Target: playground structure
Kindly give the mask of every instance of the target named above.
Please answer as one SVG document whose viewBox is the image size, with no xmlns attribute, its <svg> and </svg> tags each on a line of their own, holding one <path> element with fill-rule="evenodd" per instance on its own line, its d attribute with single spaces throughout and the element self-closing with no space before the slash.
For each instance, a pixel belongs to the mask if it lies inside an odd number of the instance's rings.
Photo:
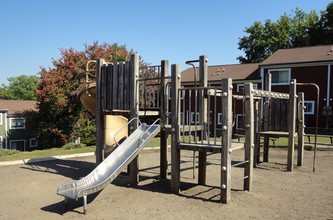
<svg viewBox="0 0 333 220">
<path fill-rule="evenodd" d="M 70 199 L 84 198 L 84 213 L 87 209 L 87 195 L 101 190 L 114 180 L 121 171 L 127 167 L 132 185 L 138 184 L 139 179 L 138 156 L 140 152 L 151 139 L 160 133 L 160 174 L 161 180 L 167 178 L 167 138 L 171 133 L 171 192 L 178 193 L 181 187 L 180 174 L 180 158 L 182 150 L 198 151 L 198 184 L 206 185 L 207 152 L 221 153 L 220 175 L 221 203 L 230 203 L 232 184 L 240 181 L 244 181 L 244 190 L 251 190 L 253 179 L 253 169 L 260 160 L 260 137 L 264 136 L 264 161 L 268 161 L 268 141 L 270 136 L 287 136 L 289 140 L 288 145 L 287 170 L 293 172 L 294 158 L 294 140 L 296 132 L 296 80 L 291 81 L 289 94 L 272 92 L 270 85 L 271 76 L 267 75 L 265 85 L 265 90 L 254 90 L 252 83 L 245 83 L 245 95 L 233 95 L 232 79 L 222 79 L 220 86 L 208 86 L 207 71 L 208 57 L 202 56 L 193 62 L 199 63 L 199 76 L 192 87 L 182 87 L 180 66 L 176 64 L 171 65 L 171 77 L 168 76 L 168 60 L 162 60 L 160 66 L 139 67 L 139 60 L 138 55 L 132 55 L 130 61 L 122 63 L 106 63 L 103 59 L 99 59 L 96 64 L 96 82 L 89 82 L 86 88 L 79 92 L 82 96 L 81 102 L 96 115 L 96 169 L 86 177 L 81 180 L 68 184 L 61 185 L 58 189 L 58 194 Z M 244 146 L 238 147 L 232 147 L 231 142 L 233 122 L 234 118 L 232 112 L 234 98 L 244 100 L 244 119 L 245 141 Z M 303 149 L 303 123 L 304 111 L 302 99 L 303 95 L 299 93 L 298 124 L 298 165 L 302 165 Z M 244 160 L 232 165 L 232 152 L 244 148 Z M 232 181 L 231 169 L 235 167 L 244 166 L 244 176 Z M 112 122 L 111 116 L 127 118 L 128 122 L 116 123 L 111 132 L 106 131 Z M 140 123 L 139 117 L 150 117 L 159 118 L 150 126 Z M 114 145 L 112 153 L 104 160 L 105 152 L 110 145 Z M 215 131 L 219 126 L 222 130 L 222 134 L 218 137 Z M 128 130 L 128 137 L 124 141 L 126 134 Z"/>
</svg>

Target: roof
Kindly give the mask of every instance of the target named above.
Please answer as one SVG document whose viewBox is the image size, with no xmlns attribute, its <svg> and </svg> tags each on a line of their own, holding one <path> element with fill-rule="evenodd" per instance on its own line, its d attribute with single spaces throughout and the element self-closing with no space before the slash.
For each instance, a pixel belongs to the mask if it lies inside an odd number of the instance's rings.
<svg viewBox="0 0 333 220">
<path fill-rule="evenodd" d="M 259 64 L 257 63 L 252 63 L 250 64 L 239 64 L 208 66 L 208 81 L 217 81 L 222 79 L 223 78 L 231 78 L 234 80 L 243 80 L 258 79 L 260 78 L 259 69 Z M 191 67 L 181 72 L 182 78 L 182 82 L 193 82 L 194 80 L 193 68 Z M 196 68 L 197 76 L 197 80 L 198 76 L 199 68 Z"/>
<path fill-rule="evenodd" d="M 28 100 L 0 100 L 0 111 L 6 111 L 8 115 L 20 115 L 24 111 L 30 110 L 37 111 L 36 104 L 37 103 L 36 101 Z"/>
<path fill-rule="evenodd" d="M 333 61 L 333 45 L 326 45 L 322 46 L 317 46 L 307 47 L 297 48 L 285 49 L 281 49 L 277 51 L 267 58 L 261 65 L 282 64 L 301 63 L 318 62 Z"/>
</svg>

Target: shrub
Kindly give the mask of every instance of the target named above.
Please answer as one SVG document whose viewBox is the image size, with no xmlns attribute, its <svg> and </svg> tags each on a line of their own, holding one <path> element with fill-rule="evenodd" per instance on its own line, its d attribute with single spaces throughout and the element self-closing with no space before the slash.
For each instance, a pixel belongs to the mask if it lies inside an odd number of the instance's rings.
<svg viewBox="0 0 333 220">
<path fill-rule="evenodd" d="M 61 147 L 63 149 L 68 150 L 80 148 L 86 147 L 86 145 L 81 143 L 77 144 L 78 143 L 74 143 L 70 142 L 72 143 L 68 143 Z"/>
</svg>

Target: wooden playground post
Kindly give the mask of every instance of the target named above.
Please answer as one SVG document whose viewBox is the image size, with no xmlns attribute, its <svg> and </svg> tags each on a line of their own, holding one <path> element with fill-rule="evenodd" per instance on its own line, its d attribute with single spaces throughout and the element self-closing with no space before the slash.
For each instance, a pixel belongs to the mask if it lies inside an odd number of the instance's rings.
<svg viewBox="0 0 333 220">
<path fill-rule="evenodd" d="M 136 82 L 139 76 L 139 57 L 136 53 L 131 55 L 130 72 L 130 116 L 129 121 L 130 119 L 138 117 L 139 113 L 139 94 Z M 128 169 L 129 167 L 130 183 L 133 185 L 137 185 L 139 181 L 138 169 L 138 156 L 129 164 Z M 138 127 L 138 122 L 137 120 L 133 120 L 130 124 L 129 135 L 135 131 Z"/>
<path fill-rule="evenodd" d="M 231 148 L 232 126 L 232 119 L 233 121 L 232 112 L 232 79 L 228 78 L 222 80 L 222 101 L 221 105 L 222 109 L 222 134 L 221 157 L 221 183 L 220 190 L 221 188 L 220 196 L 221 202 L 226 204 L 230 202 L 231 196 Z"/>
<path fill-rule="evenodd" d="M 245 101 L 245 161 L 247 161 L 247 163 L 245 163 L 244 172 L 244 190 L 246 190 L 250 191 L 252 186 L 253 178 L 253 161 L 254 155 L 253 157 L 254 145 L 254 100 L 252 90 L 253 86 L 252 83 L 246 83 L 244 87 Z"/>
<path fill-rule="evenodd" d="M 304 149 L 304 93 L 298 93 L 298 133 L 298 149 L 297 164 L 298 166 L 302 166 L 303 165 Z"/>
<path fill-rule="evenodd" d="M 165 124 L 167 124 L 166 114 L 167 114 L 166 110 L 167 102 L 166 90 L 167 86 L 167 82 L 165 79 L 166 76 L 168 76 L 168 68 L 169 64 L 168 60 L 162 60 L 161 63 L 161 79 L 160 98 L 161 102 L 160 111 L 160 121 L 162 126 L 161 130 L 160 143 L 160 175 L 161 179 L 166 179 L 167 175 L 167 165 L 168 167 L 167 160 L 167 144 L 168 134 L 166 131 Z"/>
<path fill-rule="evenodd" d="M 179 194 L 180 184 L 180 150 L 178 146 L 179 136 L 179 128 L 180 120 L 179 115 L 180 111 L 179 98 L 179 94 L 178 96 L 180 85 L 181 79 L 180 72 L 180 68 L 178 64 L 173 64 L 171 67 L 171 76 L 172 80 L 171 89 L 171 110 L 172 114 L 171 127 L 171 192 Z"/>
<path fill-rule="evenodd" d="M 199 86 L 202 87 L 207 87 L 208 83 L 208 76 L 207 71 L 208 73 L 208 68 L 207 64 L 208 60 L 207 56 L 200 56 L 199 59 L 200 64 L 199 71 Z M 205 185 L 206 179 L 206 172 L 207 156 L 207 152 L 203 151 L 199 151 L 199 158 L 198 179 L 198 184 Z M 200 94 L 199 97 L 199 106 L 200 124 L 203 125 L 207 125 L 207 99 L 205 96 L 205 94 Z M 202 136 L 204 140 L 205 139 L 207 138 L 207 126 L 203 126 L 203 128 L 201 132 L 203 132 Z M 205 91 L 201 90 L 202 93 Z"/>
<path fill-rule="evenodd" d="M 255 168 L 257 164 L 260 163 L 260 135 L 259 133 L 261 128 L 260 127 L 261 123 L 260 122 L 260 116 L 261 114 L 259 102 L 257 99 L 254 103 L 254 125 L 255 133 L 254 131 L 255 136 L 254 137 L 254 161 L 253 165 Z"/>
<path fill-rule="evenodd" d="M 95 117 L 96 123 L 96 147 L 95 151 L 96 161 L 96 165 L 99 165 L 104 159 L 104 130 L 104 115 L 102 111 L 102 92 L 100 88 L 101 88 L 101 83 L 102 67 L 105 63 L 104 59 L 99 59 L 97 60 L 96 73 L 96 86 L 97 90 L 96 99 L 96 113 Z"/>
<path fill-rule="evenodd" d="M 264 131 L 268 131 L 270 127 L 270 98 L 264 98 L 263 101 L 264 101 L 263 106 L 264 110 L 263 114 L 265 115 L 263 117 L 264 121 Z M 263 152 L 264 150 L 263 156 L 263 160 L 264 162 L 268 162 L 269 160 L 269 137 L 265 135 L 264 138 L 264 147 Z M 265 76 L 264 90 L 267 91 L 271 92 L 271 80 L 272 82 L 271 74 L 267 73 Z"/>
<path fill-rule="evenodd" d="M 288 132 L 289 130 L 288 146 L 288 150 L 287 167 L 287 171 L 293 171 L 294 151 L 295 139 L 294 141 L 295 136 L 296 112 L 296 80 L 294 79 L 292 79 L 290 83 L 289 96 L 289 112 L 288 116 L 289 126 Z"/>
</svg>

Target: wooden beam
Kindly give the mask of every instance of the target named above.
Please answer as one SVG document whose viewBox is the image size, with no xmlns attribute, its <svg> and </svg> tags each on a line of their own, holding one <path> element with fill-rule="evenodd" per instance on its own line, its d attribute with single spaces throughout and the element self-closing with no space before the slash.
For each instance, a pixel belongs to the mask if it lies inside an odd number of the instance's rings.
<svg viewBox="0 0 333 220">
<path fill-rule="evenodd" d="M 96 164 L 98 165 L 103 161 L 104 157 L 104 138 L 105 134 L 104 123 L 104 116 L 102 106 L 102 90 L 101 86 L 102 84 L 101 77 L 102 71 L 102 67 L 105 63 L 104 59 L 98 59 L 97 63 L 96 74 L 96 86 L 97 90 L 96 99 L 96 113 L 95 117 L 96 123 L 96 150 L 95 148 Z"/>
<path fill-rule="evenodd" d="M 220 187 L 221 191 L 220 194 L 221 202 L 226 204 L 230 202 L 231 196 L 231 149 L 232 127 L 232 123 L 233 119 L 232 114 L 232 79 L 222 79 L 222 100 L 221 104 L 222 112 L 222 129 L 221 162 L 221 176 Z"/>
<path fill-rule="evenodd" d="M 244 190 L 246 190 L 250 191 L 252 187 L 253 179 L 253 162 L 254 140 L 254 109 L 253 94 L 251 91 L 253 87 L 252 83 L 246 83 L 244 87 L 245 99 L 245 161 L 249 162 L 245 164 L 244 171 L 244 177 L 248 177 L 244 179 Z"/>
<path fill-rule="evenodd" d="M 207 108 L 208 110 L 207 103 L 207 99 L 204 94 L 201 94 L 205 91 L 200 89 L 199 100 L 198 102 L 199 104 L 200 124 L 204 126 L 205 129 L 201 131 L 201 136 L 204 141 L 207 137 Z M 200 56 L 199 59 L 200 64 L 199 69 L 199 86 L 202 87 L 207 87 L 208 83 L 208 65 L 207 67 L 208 60 L 207 56 Z M 205 185 L 206 181 L 206 175 L 207 157 L 207 153 L 205 152 L 199 152 L 199 158 L 198 179 L 198 184 L 203 185 Z"/>
<path fill-rule="evenodd" d="M 178 146 L 179 136 L 179 132 L 180 116 L 179 118 L 180 110 L 178 90 L 180 87 L 181 76 L 180 75 L 180 66 L 174 63 L 171 67 L 171 103 L 171 122 L 172 126 L 171 131 L 171 192 L 179 194 L 180 184 L 180 150 Z"/>
<path fill-rule="evenodd" d="M 288 146 L 288 150 L 287 167 L 287 171 L 293 171 L 294 159 L 294 155 L 295 139 L 294 141 L 295 135 L 296 113 L 296 80 L 294 79 L 292 79 L 290 83 L 289 98 L 289 112 L 288 116 L 289 126 L 288 132 L 289 130 Z"/>
<path fill-rule="evenodd" d="M 268 131 L 270 126 L 270 98 L 266 97 L 263 101 L 264 101 L 263 106 L 264 116 L 263 114 L 264 126 L 264 131 Z M 264 149 L 263 160 L 264 162 L 268 162 L 269 160 L 269 137 L 264 137 Z M 270 92 L 271 90 L 271 74 L 267 73 L 265 76 L 264 90 Z"/>
<path fill-rule="evenodd" d="M 167 175 L 167 169 L 168 165 L 167 158 L 167 145 L 168 133 L 166 129 L 165 124 L 167 124 L 167 120 L 166 116 L 167 112 L 166 113 L 167 102 L 168 102 L 166 93 L 167 85 L 167 80 L 164 79 L 169 75 L 168 72 L 168 68 L 169 64 L 168 60 L 162 60 L 161 63 L 161 77 L 160 98 L 160 105 L 161 103 L 160 112 L 160 121 L 162 126 L 160 139 L 160 178 L 162 179 L 166 179 Z"/>
<path fill-rule="evenodd" d="M 130 119 L 138 117 L 139 107 L 138 102 L 139 98 L 139 94 L 138 89 L 136 85 L 136 81 L 139 76 L 139 56 L 136 54 L 132 54 L 131 57 L 131 63 L 130 80 L 131 78 L 130 85 L 131 91 L 130 106 Z M 139 168 L 138 155 L 129 165 L 130 183 L 133 185 L 137 185 L 139 181 L 139 173 L 138 175 Z M 138 127 L 138 122 L 137 120 L 133 120 L 131 124 L 130 123 L 129 135 L 135 131 Z"/>
</svg>

